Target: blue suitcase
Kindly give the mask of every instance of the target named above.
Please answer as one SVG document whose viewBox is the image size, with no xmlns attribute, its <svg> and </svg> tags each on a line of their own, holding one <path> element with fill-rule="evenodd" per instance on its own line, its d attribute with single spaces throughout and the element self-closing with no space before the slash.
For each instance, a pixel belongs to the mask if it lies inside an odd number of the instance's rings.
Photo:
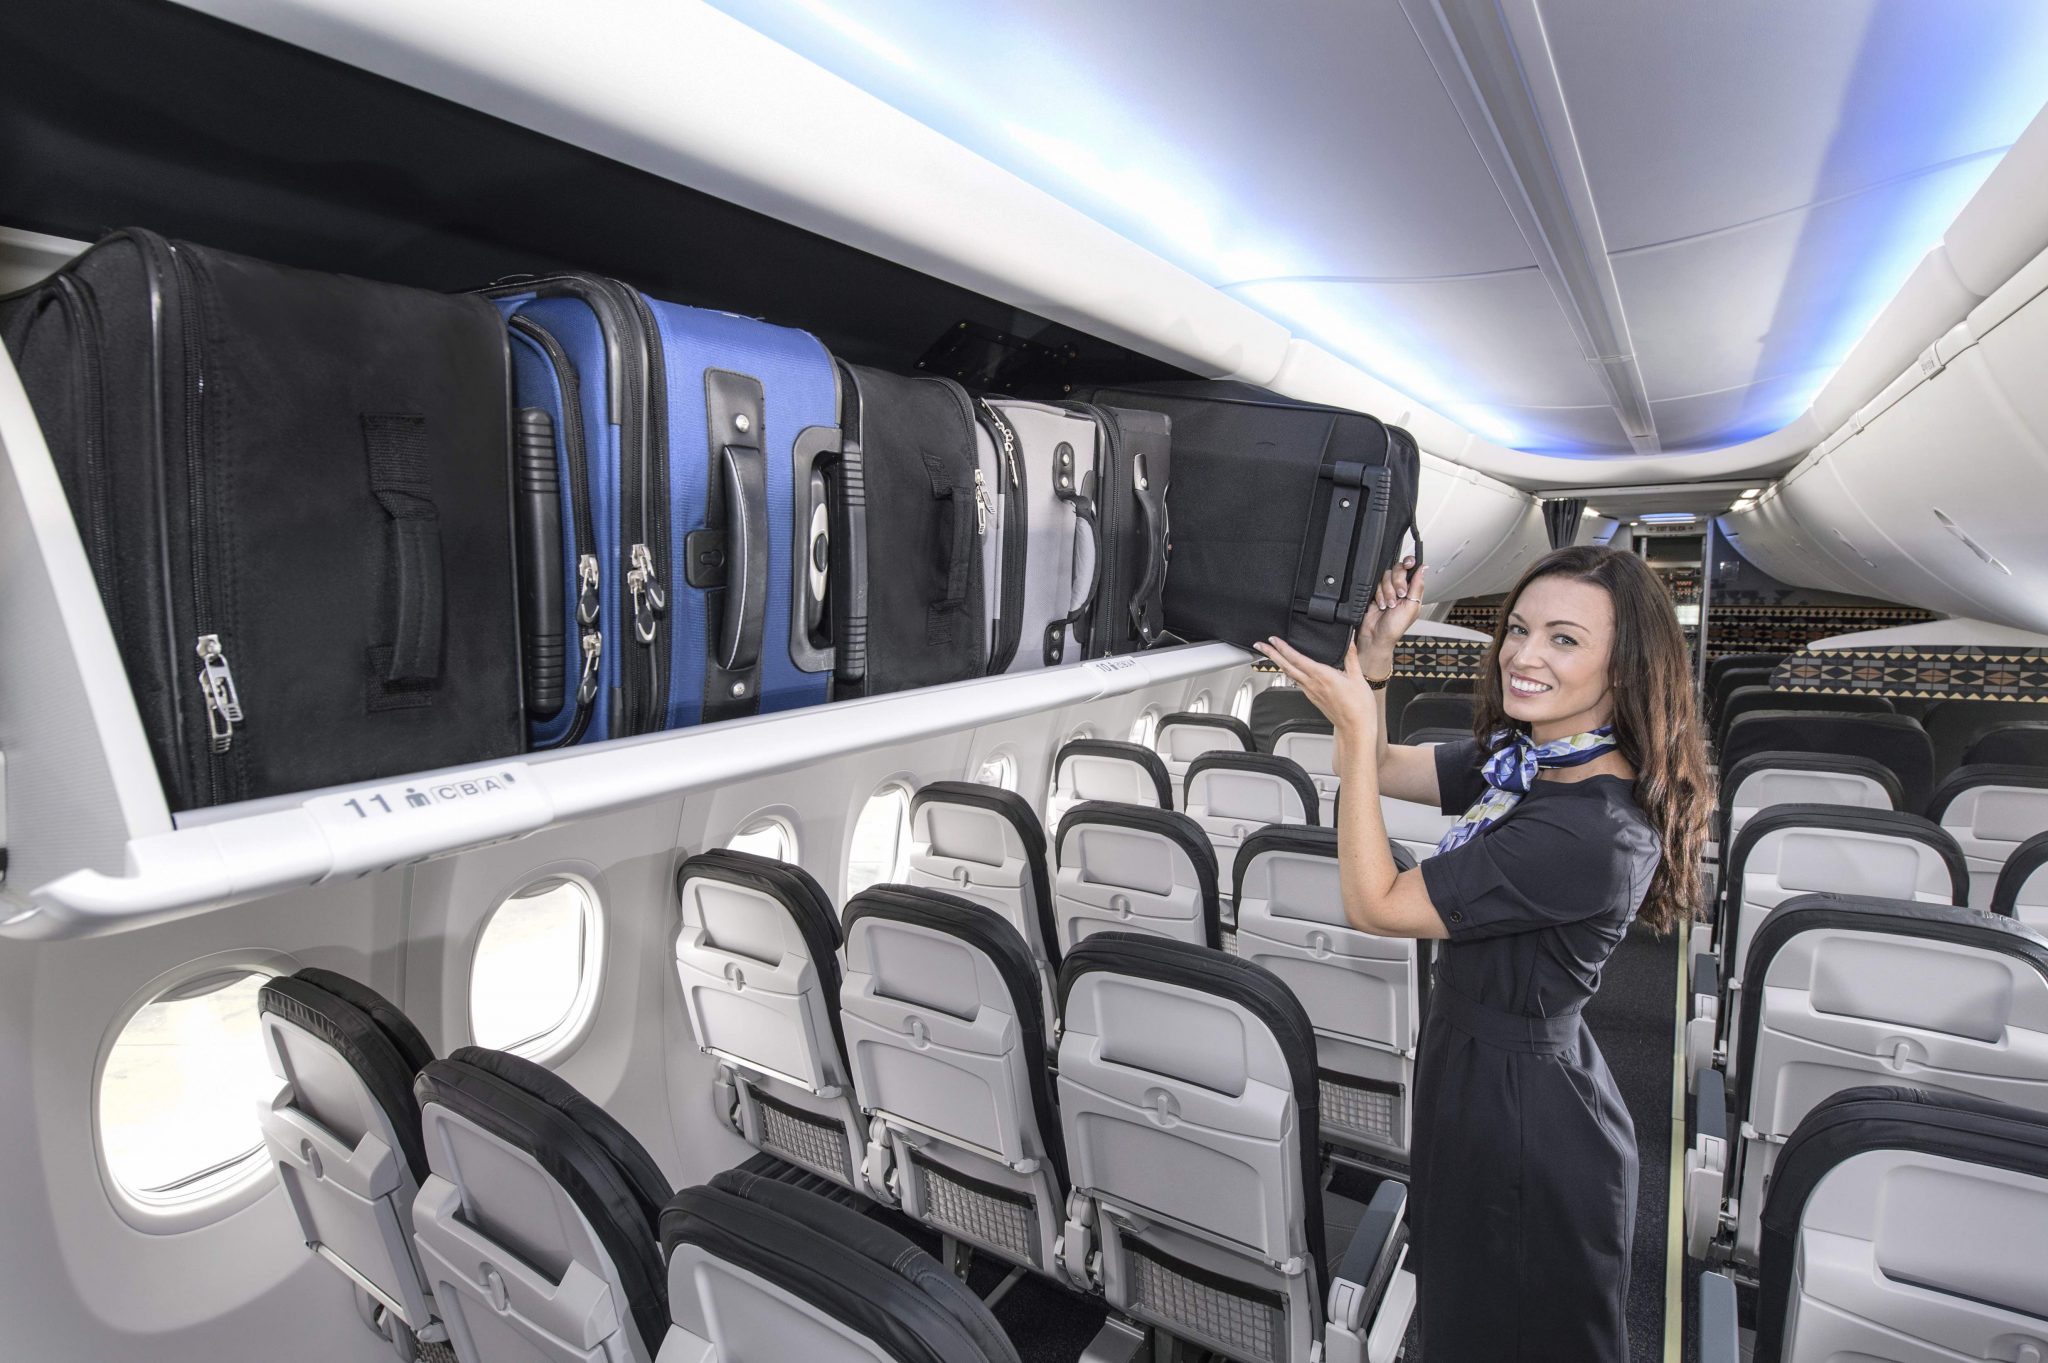
<svg viewBox="0 0 2048 1363">
<path fill-rule="evenodd" d="M 820 342 L 806 333 L 737 316 L 660 302 L 614 280 L 567 274 L 489 290 L 510 328 L 520 448 L 518 510 L 531 746 L 550 748 L 822 703 L 828 698 L 833 661 L 829 635 L 827 479 L 839 449 L 837 368 Z"/>
</svg>

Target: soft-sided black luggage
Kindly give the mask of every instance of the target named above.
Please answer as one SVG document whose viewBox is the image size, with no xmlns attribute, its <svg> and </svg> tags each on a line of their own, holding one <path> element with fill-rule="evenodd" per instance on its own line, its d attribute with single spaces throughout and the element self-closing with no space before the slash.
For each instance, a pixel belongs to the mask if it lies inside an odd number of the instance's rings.
<svg viewBox="0 0 2048 1363">
<path fill-rule="evenodd" d="M 1094 415 L 1103 433 L 1097 486 L 1091 494 L 1097 521 L 1098 579 L 1087 637 L 1086 656 L 1092 658 L 1128 652 L 1172 641 L 1165 622 L 1165 596 L 1169 573 L 1169 486 L 1173 473 L 1171 420 L 1162 412 L 1077 403 Z"/>
<path fill-rule="evenodd" d="M 1413 531 L 1420 455 L 1410 434 L 1362 413 L 1292 401 L 1250 385 L 1225 381 L 1185 381 L 1097 391 L 1089 396 L 1098 404 L 1157 412 L 1170 418 L 1173 463 L 1171 561 L 1164 597 L 1164 626 L 1178 636 L 1247 645 L 1277 634 L 1311 657 L 1338 665 L 1380 577 L 1399 555 L 1404 533 Z"/>
<path fill-rule="evenodd" d="M 171 806 L 180 810 L 500 757 L 523 748 L 512 536 L 505 329 L 487 302 L 277 266 L 132 230 L 114 234 L 53 277 L 0 303 L 0 325 L 47 439 L 92 565 Z"/>
<path fill-rule="evenodd" d="M 988 665 L 990 632 L 985 599 L 988 568 L 983 555 L 996 528 L 990 473 L 979 463 L 974 408 L 965 390 L 951 380 L 931 376 L 903 377 L 859 366 L 841 366 L 843 451 L 826 473 L 831 523 L 831 566 L 825 592 L 832 623 L 837 696 L 872 695 L 981 676 Z"/>
</svg>

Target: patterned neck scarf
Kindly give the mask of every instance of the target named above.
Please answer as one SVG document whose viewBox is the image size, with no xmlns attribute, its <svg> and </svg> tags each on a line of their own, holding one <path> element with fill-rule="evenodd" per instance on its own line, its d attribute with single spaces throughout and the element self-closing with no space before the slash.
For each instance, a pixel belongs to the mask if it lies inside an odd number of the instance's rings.
<svg viewBox="0 0 2048 1363">
<path fill-rule="evenodd" d="M 1506 816 L 1531 789 L 1541 769 L 1573 767 L 1592 761 L 1618 746 L 1612 725 L 1541 744 L 1534 743 L 1527 734 L 1495 734 L 1496 749 L 1481 768 L 1487 790 L 1446 833 L 1438 845 L 1438 852 L 1447 852 L 1464 844 Z"/>
</svg>

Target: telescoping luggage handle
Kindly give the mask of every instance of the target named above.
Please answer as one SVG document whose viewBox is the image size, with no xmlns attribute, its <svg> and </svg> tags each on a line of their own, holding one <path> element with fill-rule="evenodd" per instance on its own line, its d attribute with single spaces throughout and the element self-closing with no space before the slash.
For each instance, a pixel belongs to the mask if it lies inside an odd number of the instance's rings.
<svg viewBox="0 0 2048 1363">
<path fill-rule="evenodd" d="M 1393 471 L 1386 465 L 1371 466 L 1353 461 L 1339 461 L 1325 467 L 1321 475 L 1332 484 L 1325 531 L 1314 583 L 1306 613 L 1312 621 L 1360 623 L 1377 584 L 1373 572 L 1387 538 Z M 1423 546 L 1418 533 L 1415 537 L 1415 558 L 1423 562 Z M 1354 564 L 1365 565 L 1346 592 Z"/>
</svg>

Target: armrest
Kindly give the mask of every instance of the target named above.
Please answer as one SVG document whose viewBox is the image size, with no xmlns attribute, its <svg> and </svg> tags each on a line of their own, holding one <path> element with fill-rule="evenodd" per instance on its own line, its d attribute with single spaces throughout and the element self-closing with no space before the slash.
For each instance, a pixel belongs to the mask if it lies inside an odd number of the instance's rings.
<svg viewBox="0 0 2048 1363">
<path fill-rule="evenodd" d="M 1407 1188 L 1391 1177 L 1380 1184 L 1341 1259 L 1333 1268 L 1327 1308 L 1330 1322 L 1354 1333 L 1374 1316 L 1402 1259 L 1407 1237 L 1404 1223 Z"/>
<path fill-rule="evenodd" d="M 1733 1280 L 1721 1273 L 1707 1272 L 1701 1275 L 1699 1295 L 1699 1357 L 1700 1363 L 1741 1363 L 1736 1289 Z"/>
<path fill-rule="evenodd" d="M 1693 1115 L 1695 1139 L 1705 1137 L 1727 1142 L 1727 1110 L 1725 1076 L 1721 1070 L 1709 1069 L 1698 1076 Z"/>
<path fill-rule="evenodd" d="M 1690 992 L 1696 995 L 1718 996 L 1720 992 L 1719 959 L 1712 952 L 1703 950 L 1694 954 L 1690 977 L 1691 983 Z"/>
</svg>

